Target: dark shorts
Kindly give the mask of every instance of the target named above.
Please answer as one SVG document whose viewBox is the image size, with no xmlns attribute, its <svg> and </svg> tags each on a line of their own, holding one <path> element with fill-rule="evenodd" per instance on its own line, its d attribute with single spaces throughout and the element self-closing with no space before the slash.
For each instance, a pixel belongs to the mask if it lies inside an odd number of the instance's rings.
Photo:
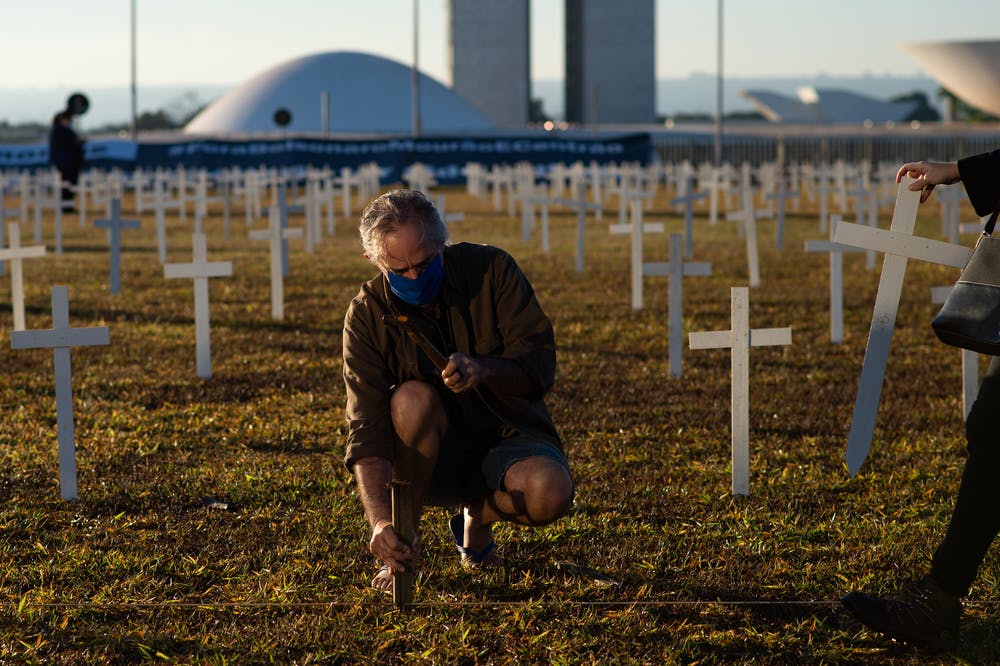
<svg viewBox="0 0 1000 666">
<path fill-rule="evenodd" d="M 449 429 L 442 440 L 438 459 L 425 503 L 434 506 L 452 506 L 470 503 L 485 497 L 495 490 L 504 490 L 503 481 L 506 472 L 514 463 L 533 457 L 544 457 L 556 461 L 568 470 L 569 466 L 565 456 L 555 445 L 519 434 L 505 439 L 492 432 L 474 432 Z"/>
</svg>

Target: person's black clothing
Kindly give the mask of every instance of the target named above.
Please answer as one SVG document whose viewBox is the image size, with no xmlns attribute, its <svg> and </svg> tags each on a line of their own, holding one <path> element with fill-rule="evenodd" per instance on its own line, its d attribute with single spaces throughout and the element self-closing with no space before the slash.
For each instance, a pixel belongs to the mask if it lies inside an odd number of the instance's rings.
<svg viewBox="0 0 1000 666">
<path fill-rule="evenodd" d="M 966 422 L 968 456 L 952 517 L 945 537 L 933 557 L 931 575 L 944 590 L 959 597 L 967 595 L 989 547 L 1000 530 L 1000 487 L 997 483 L 997 472 L 1000 468 L 1000 357 L 993 357 Z M 1000 203 L 1000 149 L 958 160 L 958 165 L 962 183 L 977 214 L 984 216 L 991 213 Z"/>
<path fill-rule="evenodd" d="M 934 554 L 931 575 L 945 591 L 960 597 L 967 595 L 989 547 L 1000 530 L 1000 487 L 997 483 L 997 472 L 1000 468 L 1000 357 L 993 357 L 966 422 L 968 455 L 956 503 L 946 536 Z"/>
<path fill-rule="evenodd" d="M 71 208 L 74 195 L 72 187 L 77 185 L 84 161 L 83 142 L 72 128 L 56 120 L 52 125 L 49 137 L 49 151 L 50 163 L 58 169 L 64 184 L 61 197 L 63 202 L 63 208 Z"/>
</svg>

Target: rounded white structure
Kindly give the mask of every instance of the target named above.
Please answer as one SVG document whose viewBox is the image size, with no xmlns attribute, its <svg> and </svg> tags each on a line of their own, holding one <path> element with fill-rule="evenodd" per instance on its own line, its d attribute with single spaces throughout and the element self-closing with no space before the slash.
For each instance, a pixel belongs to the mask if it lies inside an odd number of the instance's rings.
<svg viewBox="0 0 1000 666">
<path fill-rule="evenodd" d="M 205 135 L 287 132 L 321 132 L 325 129 L 334 134 L 410 134 L 413 129 L 411 105 L 411 68 L 386 58 L 357 52 L 326 52 L 294 59 L 262 72 L 208 105 L 185 126 L 183 133 Z M 492 123 L 463 98 L 431 77 L 420 74 L 420 97 L 421 133 L 460 133 L 495 129 Z M 279 109 L 287 109 L 292 121 L 282 128 L 275 123 L 274 116 Z M 324 92 L 329 96 L 328 128 L 323 127 L 322 100 Z"/>
<path fill-rule="evenodd" d="M 947 90 L 970 105 L 996 116 L 1000 116 L 1000 75 L 997 65 L 1000 60 L 1000 40 L 982 41 L 942 42 L 915 42 L 900 44 L 899 48 L 915 61 Z"/>
</svg>

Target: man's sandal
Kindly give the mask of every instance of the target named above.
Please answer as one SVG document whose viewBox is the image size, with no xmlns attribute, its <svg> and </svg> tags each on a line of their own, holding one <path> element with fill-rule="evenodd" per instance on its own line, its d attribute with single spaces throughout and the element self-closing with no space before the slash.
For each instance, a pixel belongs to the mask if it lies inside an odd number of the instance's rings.
<svg viewBox="0 0 1000 666">
<path fill-rule="evenodd" d="M 457 550 L 461 555 L 462 566 L 469 569 L 490 568 L 503 568 L 503 561 L 496 553 L 496 545 L 493 539 L 482 549 L 478 551 L 470 547 L 464 546 L 464 529 L 465 521 L 463 513 L 458 513 L 449 520 L 449 528 Z"/>
</svg>

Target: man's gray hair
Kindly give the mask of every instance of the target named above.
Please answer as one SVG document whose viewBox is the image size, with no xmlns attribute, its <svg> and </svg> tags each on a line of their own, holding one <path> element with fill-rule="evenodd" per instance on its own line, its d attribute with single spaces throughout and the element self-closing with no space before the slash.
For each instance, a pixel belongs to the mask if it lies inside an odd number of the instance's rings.
<svg viewBox="0 0 1000 666">
<path fill-rule="evenodd" d="M 361 240 L 364 252 L 369 261 L 377 265 L 384 259 L 386 236 L 408 224 L 420 224 L 422 231 L 423 242 L 429 242 L 439 250 L 445 246 L 449 236 L 449 232 L 434 205 L 424 194 L 416 190 L 396 189 L 385 193 L 370 202 L 362 213 L 359 228 Z"/>
</svg>

